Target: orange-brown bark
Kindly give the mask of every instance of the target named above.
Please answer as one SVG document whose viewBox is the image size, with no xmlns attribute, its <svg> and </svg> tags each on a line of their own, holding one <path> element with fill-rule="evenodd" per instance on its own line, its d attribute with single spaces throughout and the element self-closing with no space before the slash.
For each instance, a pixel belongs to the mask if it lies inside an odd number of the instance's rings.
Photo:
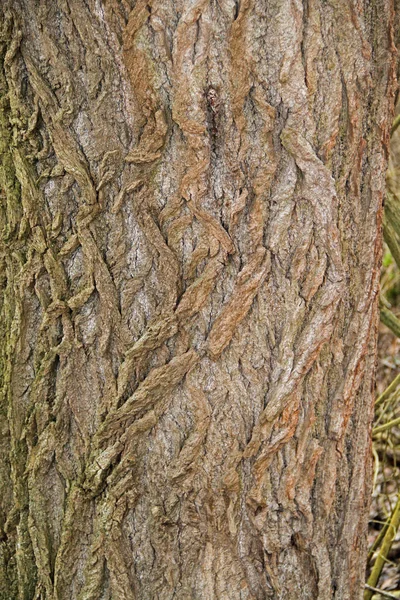
<svg viewBox="0 0 400 600">
<path fill-rule="evenodd" d="M 2 377 L 1 416 L 1 598 L 27 600 L 265 600 L 354 600 L 362 597 L 370 478 L 370 427 L 372 415 L 384 179 L 394 92 L 393 6 L 389 0 L 358 2 L 351 0 L 147 0 L 2 0 L 0 142 L 2 203 L 0 363 Z"/>
</svg>

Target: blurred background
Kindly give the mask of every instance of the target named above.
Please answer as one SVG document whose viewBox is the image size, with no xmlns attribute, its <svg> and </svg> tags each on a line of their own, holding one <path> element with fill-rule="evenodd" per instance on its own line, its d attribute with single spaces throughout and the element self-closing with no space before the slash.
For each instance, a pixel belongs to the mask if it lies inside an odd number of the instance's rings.
<svg viewBox="0 0 400 600">
<path fill-rule="evenodd" d="M 380 312 L 381 319 L 379 336 L 376 390 L 377 394 L 373 432 L 374 478 L 373 495 L 369 525 L 369 554 L 365 600 L 382 600 L 386 598 L 400 598 L 400 427 L 400 102 L 398 102 L 396 115 L 392 129 L 389 166 L 387 176 L 387 194 L 385 200 L 384 229 L 384 243 L 381 279 Z"/>
</svg>

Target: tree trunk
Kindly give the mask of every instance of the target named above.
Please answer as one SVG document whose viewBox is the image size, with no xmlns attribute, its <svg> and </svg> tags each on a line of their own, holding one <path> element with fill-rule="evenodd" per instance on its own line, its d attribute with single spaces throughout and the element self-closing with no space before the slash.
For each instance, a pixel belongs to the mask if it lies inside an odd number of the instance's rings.
<svg viewBox="0 0 400 600">
<path fill-rule="evenodd" d="M 1 414 L 1 599 L 14 600 L 263 600 L 353 600 L 362 598 L 371 476 L 371 440 L 384 179 L 395 83 L 391 0 L 191 0 L 2 0 L 0 138 L 2 203 L 0 361 L 2 379 Z"/>
</svg>

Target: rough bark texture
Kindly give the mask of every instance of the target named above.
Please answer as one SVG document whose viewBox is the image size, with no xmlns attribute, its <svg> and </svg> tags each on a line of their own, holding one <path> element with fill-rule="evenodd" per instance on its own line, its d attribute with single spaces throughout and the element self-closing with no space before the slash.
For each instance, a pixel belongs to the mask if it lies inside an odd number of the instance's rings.
<svg viewBox="0 0 400 600">
<path fill-rule="evenodd" d="M 384 176 L 394 90 L 393 10 L 390 0 L 3 0 L 1 4 L 0 137 L 2 202 L 0 360 L 2 383 L 1 410 L 1 598 L 9 600 L 165 600 L 360 599 L 363 587 L 366 525 L 370 490 L 370 447 Z"/>
</svg>

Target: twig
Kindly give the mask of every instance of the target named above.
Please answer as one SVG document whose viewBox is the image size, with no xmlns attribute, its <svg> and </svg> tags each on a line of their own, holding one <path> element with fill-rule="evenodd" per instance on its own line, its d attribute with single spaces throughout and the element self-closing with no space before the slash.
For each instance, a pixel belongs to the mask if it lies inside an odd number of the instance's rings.
<svg viewBox="0 0 400 600">
<path fill-rule="evenodd" d="M 392 136 L 400 124 L 400 115 L 397 115 L 394 120 L 392 126 L 391 130 L 391 134 L 390 135 Z"/>
<path fill-rule="evenodd" d="M 375 406 L 379 405 L 382 402 L 395 391 L 397 387 L 400 383 L 400 372 L 395 378 L 379 397 L 378 397 L 376 401 Z"/>
<path fill-rule="evenodd" d="M 390 598 L 395 600 L 399 600 L 399 596 L 396 596 L 392 594 L 389 592 L 376 588 L 367 584 L 365 584 L 365 587 L 366 589 L 379 594 L 383 596 L 384 597 Z"/>
<path fill-rule="evenodd" d="M 376 558 L 375 562 L 368 580 L 368 584 L 364 593 L 364 600 L 371 600 L 372 594 L 371 588 L 375 587 L 378 582 L 383 567 L 400 523 L 400 495 L 399 495 L 394 509 L 390 518 L 387 530 L 383 539 L 381 548 Z"/>
<path fill-rule="evenodd" d="M 374 461 L 374 467 L 373 486 L 373 490 L 375 493 L 377 481 L 379 473 L 379 457 L 378 453 L 374 444 L 372 446 L 372 450 Z"/>
<path fill-rule="evenodd" d="M 400 424 L 400 417 L 397 418 L 384 424 L 374 428 L 372 433 L 374 435 L 381 432 L 391 428 L 392 427 L 396 425 Z"/>
<path fill-rule="evenodd" d="M 392 311 L 391 311 L 382 304 L 381 303 L 380 310 L 380 319 L 386 326 L 390 328 L 395 335 L 400 338 L 400 320 L 394 315 Z"/>
<path fill-rule="evenodd" d="M 369 563 L 373 557 L 377 549 L 380 545 L 386 534 L 389 524 L 389 518 L 386 523 L 384 525 L 382 529 L 372 545 L 368 553 L 367 563 L 368 562 Z"/>
</svg>

